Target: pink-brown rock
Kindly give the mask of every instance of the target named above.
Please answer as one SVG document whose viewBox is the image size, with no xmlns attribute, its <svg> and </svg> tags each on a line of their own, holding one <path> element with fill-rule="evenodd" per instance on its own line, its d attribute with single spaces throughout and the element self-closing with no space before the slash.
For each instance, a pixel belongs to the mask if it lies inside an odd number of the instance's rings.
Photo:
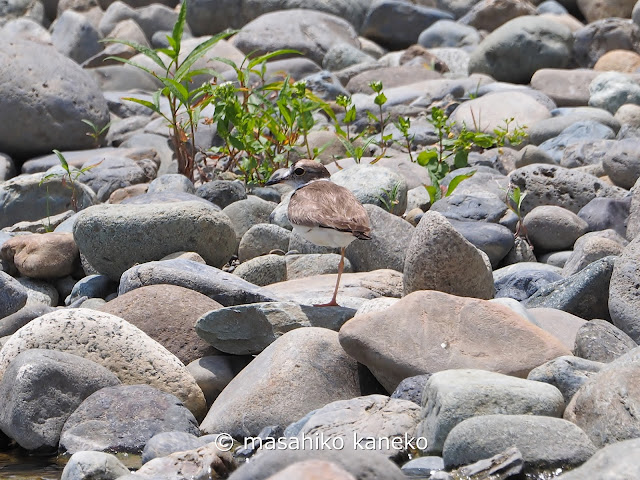
<svg viewBox="0 0 640 480">
<path fill-rule="evenodd" d="M 640 55 L 635 52 L 627 50 L 612 50 L 601 56 L 593 67 L 597 71 L 613 71 L 625 73 L 634 73 L 640 66 Z"/>
<path fill-rule="evenodd" d="M 435 291 L 418 291 L 406 296 L 387 309 L 354 317 L 342 327 L 339 334 L 340 342 L 346 352 L 368 368 L 389 392 L 393 391 L 400 381 L 407 377 L 450 369 L 469 368 L 486 370 L 525 378 L 530 370 L 556 357 L 570 354 L 569 350 L 555 337 L 531 323 L 506 306 L 482 300 L 455 296 Z"/>
<path fill-rule="evenodd" d="M 576 4 L 586 19 L 588 23 L 598 20 L 610 17 L 631 18 L 631 14 L 636 1 L 637 0 L 577 0 Z"/>
<path fill-rule="evenodd" d="M 306 460 L 308 461 L 298 462 L 267 478 L 267 480 L 290 480 L 294 479 L 305 480 L 355 480 L 355 477 L 334 463 L 322 460 Z"/>
<path fill-rule="evenodd" d="M 0 258 L 15 268 L 22 276 L 41 279 L 60 278 L 71 274 L 79 263 L 79 252 L 73 237 L 72 233 L 47 233 L 30 235 L 17 236 L 5 241 L 0 252 Z"/>
<path fill-rule="evenodd" d="M 578 331 L 588 321 L 567 312 L 553 308 L 533 308 L 529 310 L 542 329 L 550 333 L 561 341 L 569 350 L 574 350 L 576 335 Z"/>
</svg>

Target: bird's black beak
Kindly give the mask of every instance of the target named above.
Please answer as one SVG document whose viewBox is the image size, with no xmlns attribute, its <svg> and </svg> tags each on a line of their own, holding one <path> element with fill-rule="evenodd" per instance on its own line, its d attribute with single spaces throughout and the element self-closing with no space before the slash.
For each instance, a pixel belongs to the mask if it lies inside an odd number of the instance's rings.
<svg viewBox="0 0 640 480">
<path fill-rule="evenodd" d="M 287 180 L 290 175 L 290 168 L 282 168 L 277 170 L 273 173 L 269 179 L 266 184 L 268 186 L 277 184 Z"/>
</svg>

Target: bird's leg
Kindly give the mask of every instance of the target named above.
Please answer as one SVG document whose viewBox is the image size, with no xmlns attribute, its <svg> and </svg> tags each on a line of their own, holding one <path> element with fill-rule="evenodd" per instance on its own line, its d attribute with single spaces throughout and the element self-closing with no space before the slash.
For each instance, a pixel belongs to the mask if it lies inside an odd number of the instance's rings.
<svg viewBox="0 0 640 480">
<path fill-rule="evenodd" d="M 338 268 L 337 280 L 333 295 L 331 301 L 325 304 L 319 304 L 313 305 L 317 307 L 335 306 L 339 306 L 336 300 L 342 273 L 343 273 L 344 267 L 345 247 L 341 247 L 341 257 Z"/>
</svg>

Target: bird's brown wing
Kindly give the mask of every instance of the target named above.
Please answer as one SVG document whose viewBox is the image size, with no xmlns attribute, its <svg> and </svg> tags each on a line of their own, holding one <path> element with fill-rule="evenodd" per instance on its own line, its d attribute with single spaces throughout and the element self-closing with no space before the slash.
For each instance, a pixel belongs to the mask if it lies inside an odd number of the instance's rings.
<svg viewBox="0 0 640 480">
<path fill-rule="evenodd" d="M 347 189 L 329 181 L 314 181 L 296 190 L 290 200 L 288 211 L 289 220 L 293 224 L 312 227 L 317 226 L 353 233 L 357 238 L 366 239 L 370 238 L 370 226 L 367 212 L 354 195 Z"/>
</svg>

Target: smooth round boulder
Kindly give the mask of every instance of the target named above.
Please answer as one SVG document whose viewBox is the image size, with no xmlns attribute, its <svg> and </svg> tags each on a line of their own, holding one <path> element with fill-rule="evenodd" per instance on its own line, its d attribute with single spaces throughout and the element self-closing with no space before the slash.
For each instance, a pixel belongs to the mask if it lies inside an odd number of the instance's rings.
<svg viewBox="0 0 640 480">
<path fill-rule="evenodd" d="M 16 236 L 6 241 L 0 250 L 0 258 L 11 266 L 14 266 L 21 275 L 29 278 L 46 279 L 59 278 L 71 275 L 79 265 L 79 252 L 72 235 L 68 233 L 52 233 Z"/>
<path fill-rule="evenodd" d="M 77 218 L 73 229 L 74 237 L 82 255 L 100 273 L 108 276 L 113 280 L 118 281 L 123 273 L 134 265 L 161 259 L 167 255 L 179 251 L 192 251 L 201 255 L 210 266 L 222 267 L 236 251 L 237 243 L 232 223 L 226 215 L 201 202 L 178 202 L 176 203 L 129 205 L 99 205 L 83 211 Z"/>
<path fill-rule="evenodd" d="M 11 276 L 0 270 L 0 319 L 4 318 L 20 310 L 26 304 L 28 297 L 28 293 L 25 287 L 23 286 Z"/>
<path fill-rule="evenodd" d="M 551 205 L 547 206 L 540 206 L 533 209 L 524 217 L 524 223 L 528 237 L 536 249 L 548 251 L 557 251 L 571 248 L 577 239 L 587 232 L 588 224 L 574 213 L 564 208 L 556 206 Z"/>
<path fill-rule="evenodd" d="M 0 110 L 0 151 L 15 157 L 23 158 L 48 153 L 53 149 L 64 150 L 78 150 L 94 147 L 93 139 L 87 135 L 91 129 L 81 121 L 86 119 L 101 128 L 109 122 L 109 114 L 107 103 L 93 78 L 71 59 L 58 52 L 54 47 L 25 41 L 9 41 L 4 43 L 0 56 L 0 96 L 3 100 L 3 106 Z"/>
</svg>

